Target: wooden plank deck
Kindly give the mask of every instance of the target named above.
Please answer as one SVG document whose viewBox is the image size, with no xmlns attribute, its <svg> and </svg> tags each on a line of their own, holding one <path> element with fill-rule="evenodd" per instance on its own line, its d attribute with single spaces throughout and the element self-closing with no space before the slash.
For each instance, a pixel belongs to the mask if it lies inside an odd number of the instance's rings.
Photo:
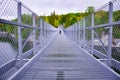
<svg viewBox="0 0 120 80">
<path fill-rule="evenodd" d="M 20 76 L 20 80 L 120 80 L 120 77 L 119 77 L 108 69 L 92 57 L 86 53 L 83 49 L 81 49 L 73 43 L 63 34 L 59 35 L 58 35 L 54 41 L 43 51 L 39 57 L 36 62 L 34 62 L 30 68 L 24 73 Z"/>
</svg>

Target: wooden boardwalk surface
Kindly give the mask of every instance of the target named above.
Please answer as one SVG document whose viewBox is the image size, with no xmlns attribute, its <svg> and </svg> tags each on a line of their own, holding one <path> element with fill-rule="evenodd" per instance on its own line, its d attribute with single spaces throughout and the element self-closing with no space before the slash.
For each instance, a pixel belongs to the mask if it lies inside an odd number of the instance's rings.
<svg viewBox="0 0 120 80">
<path fill-rule="evenodd" d="M 19 79 L 22 80 L 120 80 L 119 77 L 112 72 L 96 60 L 83 50 L 78 47 L 67 38 L 66 37 L 64 34 L 60 34 L 62 35 L 58 35 L 52 43 L 43 51 L 42 52 L 38 59 L 32 65 L 25 73 L 23 73 Z"/>
</svg>

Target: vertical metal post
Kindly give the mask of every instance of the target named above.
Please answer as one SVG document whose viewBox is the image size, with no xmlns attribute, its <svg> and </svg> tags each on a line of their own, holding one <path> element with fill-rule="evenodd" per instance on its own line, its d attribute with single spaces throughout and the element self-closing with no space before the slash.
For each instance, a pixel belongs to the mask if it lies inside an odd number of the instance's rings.
<svg viewBox="0 0 120 80">
<path fill-rule="evenodd" d="M 43 21 L 43 25 L 42 30 L 43 28 L 43 35 L 45 41 L 45 21 Z"/>
<path fill-rule="evenodd" d="M 42 37 L 44 40 L 44 22 L 42 18 Z"/>
<path fill-rule="evenodd" d="M 48 24 L 46 22 L 46 33 L 45 31 L 46 37 L 46 42 L 47 40 L 47 28 Z"/>
<path fill-rule="evenodd" d="M 18 46 L 19 50 L 18 48 L 19 54 L 19 58 L 21 63 L 23 61 L 22 52 L 22 39 L 21 28 L 22 27 L 18 26 Z M 18 14 L 18 23 L 22 23 L 22 17 L 21 6 L 21 2 L 18 2 L 17 6 L 18 10 L 17 8 L 18 12 L 17 10 Z"/>
<path fill-rule="evenodd" d="M 49 40 L 50 30 L 50 25 L 48 23 L 47 28 L 47 36 Z"/>
<path fill-rule="evenodd" d="M 84 43 L 83 48 L 85 48 L 86 44 L 86 29 L 85 31 L 86 23 L 85 18 L 83 20 L 84 26 L 83 30 L 84 28 L 83 34 L 83 38 L 84 42 L 83 45 Z"/>
<path fill-rule="evenodd" d="M 112 50 L 112 26 L 110 26 L 109 29 L 108 42 L 108 66 L 111 67 L 111 63 L 112 57 L 111 58 Z M 113 22 L 112 18 L 113 20 L 113 3 L 111 2 L 109 2 L 109 23 L 112 23 Z"/>
<path fill-rule="evenodd" d="M 45 41 L 47 40 L 46 37 L 46 22 L 44 20 L 44 29 Z"/>
<path fill-rule="evenodd" d="M 81 35 L 81 23 L 79 21 L 79 44 L 81 47 L 81 38 L 82 40 Z"/>
<path fill-rule="evenodd" d="M 33 50 L 34 48 L 33 52 L 35 56 L 36 53 L 36 30 L 34 28 L 33 35 Z M 33 25 L 35 28 L 36 24 L 35 13 L 32 13 Z"/>
<path fill-rule="evenodd" d="M 74 28 L 72 24 L 72 35 L 71 39 L 75 40 L 74 39 Z"/>
<path fill-rule="evenodd" d="M 73 34 L 74 39 L 73 39 L 75 42 L 75 23 L 73 26 L 74 31 L 73 33 L 74 35 Z"/>
<path fill-rule="evenodd" d="M 79 29 L 78 25 L 79 23 L 76 24 L 77 30 L 76 28 L 77 34 L 77 41 L 76 41 L 79 45 L 78 40 L 78 31 L 79 33 L 78 29 Z"/>
<path fill-rule="evenodd" d="M 78 38 L 77 33 L 77 22 L 75 25 L 75 40 L 77 44 L 77 36 Z"/>
<path fill-rule="evenodd" d="M 94 50 L 94 29 L 91 29 L 91 53 L 93 56 Z M 92 13 L 91 22 L 92 20 L 92 27 L 94 27 L 94 13 Z"/>
<path fill-rule="evenodd" d="M 40 38 L 41 38 L 40 42 L 42 43 L 44 38 L 44 34 L 43 31 L 44 33 L 43 25 L 43 21 L 41 17 L 40 22 L 40 30 L 41 28 L 40 33 Z M 44 45 L 41 45 L 41 49 L 43 46 Z"/>
<path fill-rule="evenodd" d="M 42 19 L 40 19 L 40 43 L 42 39 L 42 33 L 43 35 L 42 30 L 42 26 L 43 22 L 42 24 Z"/>
<path fill-rule="evenodd" d="M 79 39 L 80 41 L 79 37 L 80 39 L 80 31 L 79 33 L 80 26 L 80 22 L 78 22 L 77 27 L 77 41 L 79 45 Z"/>
</svg>

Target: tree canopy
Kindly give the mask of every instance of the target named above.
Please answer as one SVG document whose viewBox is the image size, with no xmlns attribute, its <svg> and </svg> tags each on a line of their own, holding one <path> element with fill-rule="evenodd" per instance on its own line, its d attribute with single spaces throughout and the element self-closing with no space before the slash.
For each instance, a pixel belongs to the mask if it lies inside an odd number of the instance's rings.
<svg viewBox="0 0 120 80">
<path fill-rule="evenodd" d="M 89 14 L 88 12 L 75 13 L 71 13 L 59 15 L 58 15 L 54 12 L 56 11 L 52 12 L 50 16 L 42 16 L 43 19 L 49 23 L 57 28 L 58 26 L 62 24 L 65 28 L 68 27 L 73 24 L 80 20 Z"/>
</svg>

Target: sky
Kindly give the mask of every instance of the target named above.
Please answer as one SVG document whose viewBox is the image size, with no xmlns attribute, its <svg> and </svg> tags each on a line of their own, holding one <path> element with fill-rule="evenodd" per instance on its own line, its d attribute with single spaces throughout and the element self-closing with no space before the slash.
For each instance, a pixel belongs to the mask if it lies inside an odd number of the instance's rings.
<svg viewBox="0 0 120 80">
<path fill-rule="evenodd" d="M 99 8 L 111 0 L 19 0 L 22 2 L 33 11 L 39 15 L 50 15 L 51 13 L 51 12 L 55 11 L 57 15 L 58 14 L 62 14 L 71 13 L 75 12 L 73 13 L 80 12 L 84 12 L 87 7 L 90 6 L 94 6 L 96 10 L 97 9 Z"/>
</svg>

